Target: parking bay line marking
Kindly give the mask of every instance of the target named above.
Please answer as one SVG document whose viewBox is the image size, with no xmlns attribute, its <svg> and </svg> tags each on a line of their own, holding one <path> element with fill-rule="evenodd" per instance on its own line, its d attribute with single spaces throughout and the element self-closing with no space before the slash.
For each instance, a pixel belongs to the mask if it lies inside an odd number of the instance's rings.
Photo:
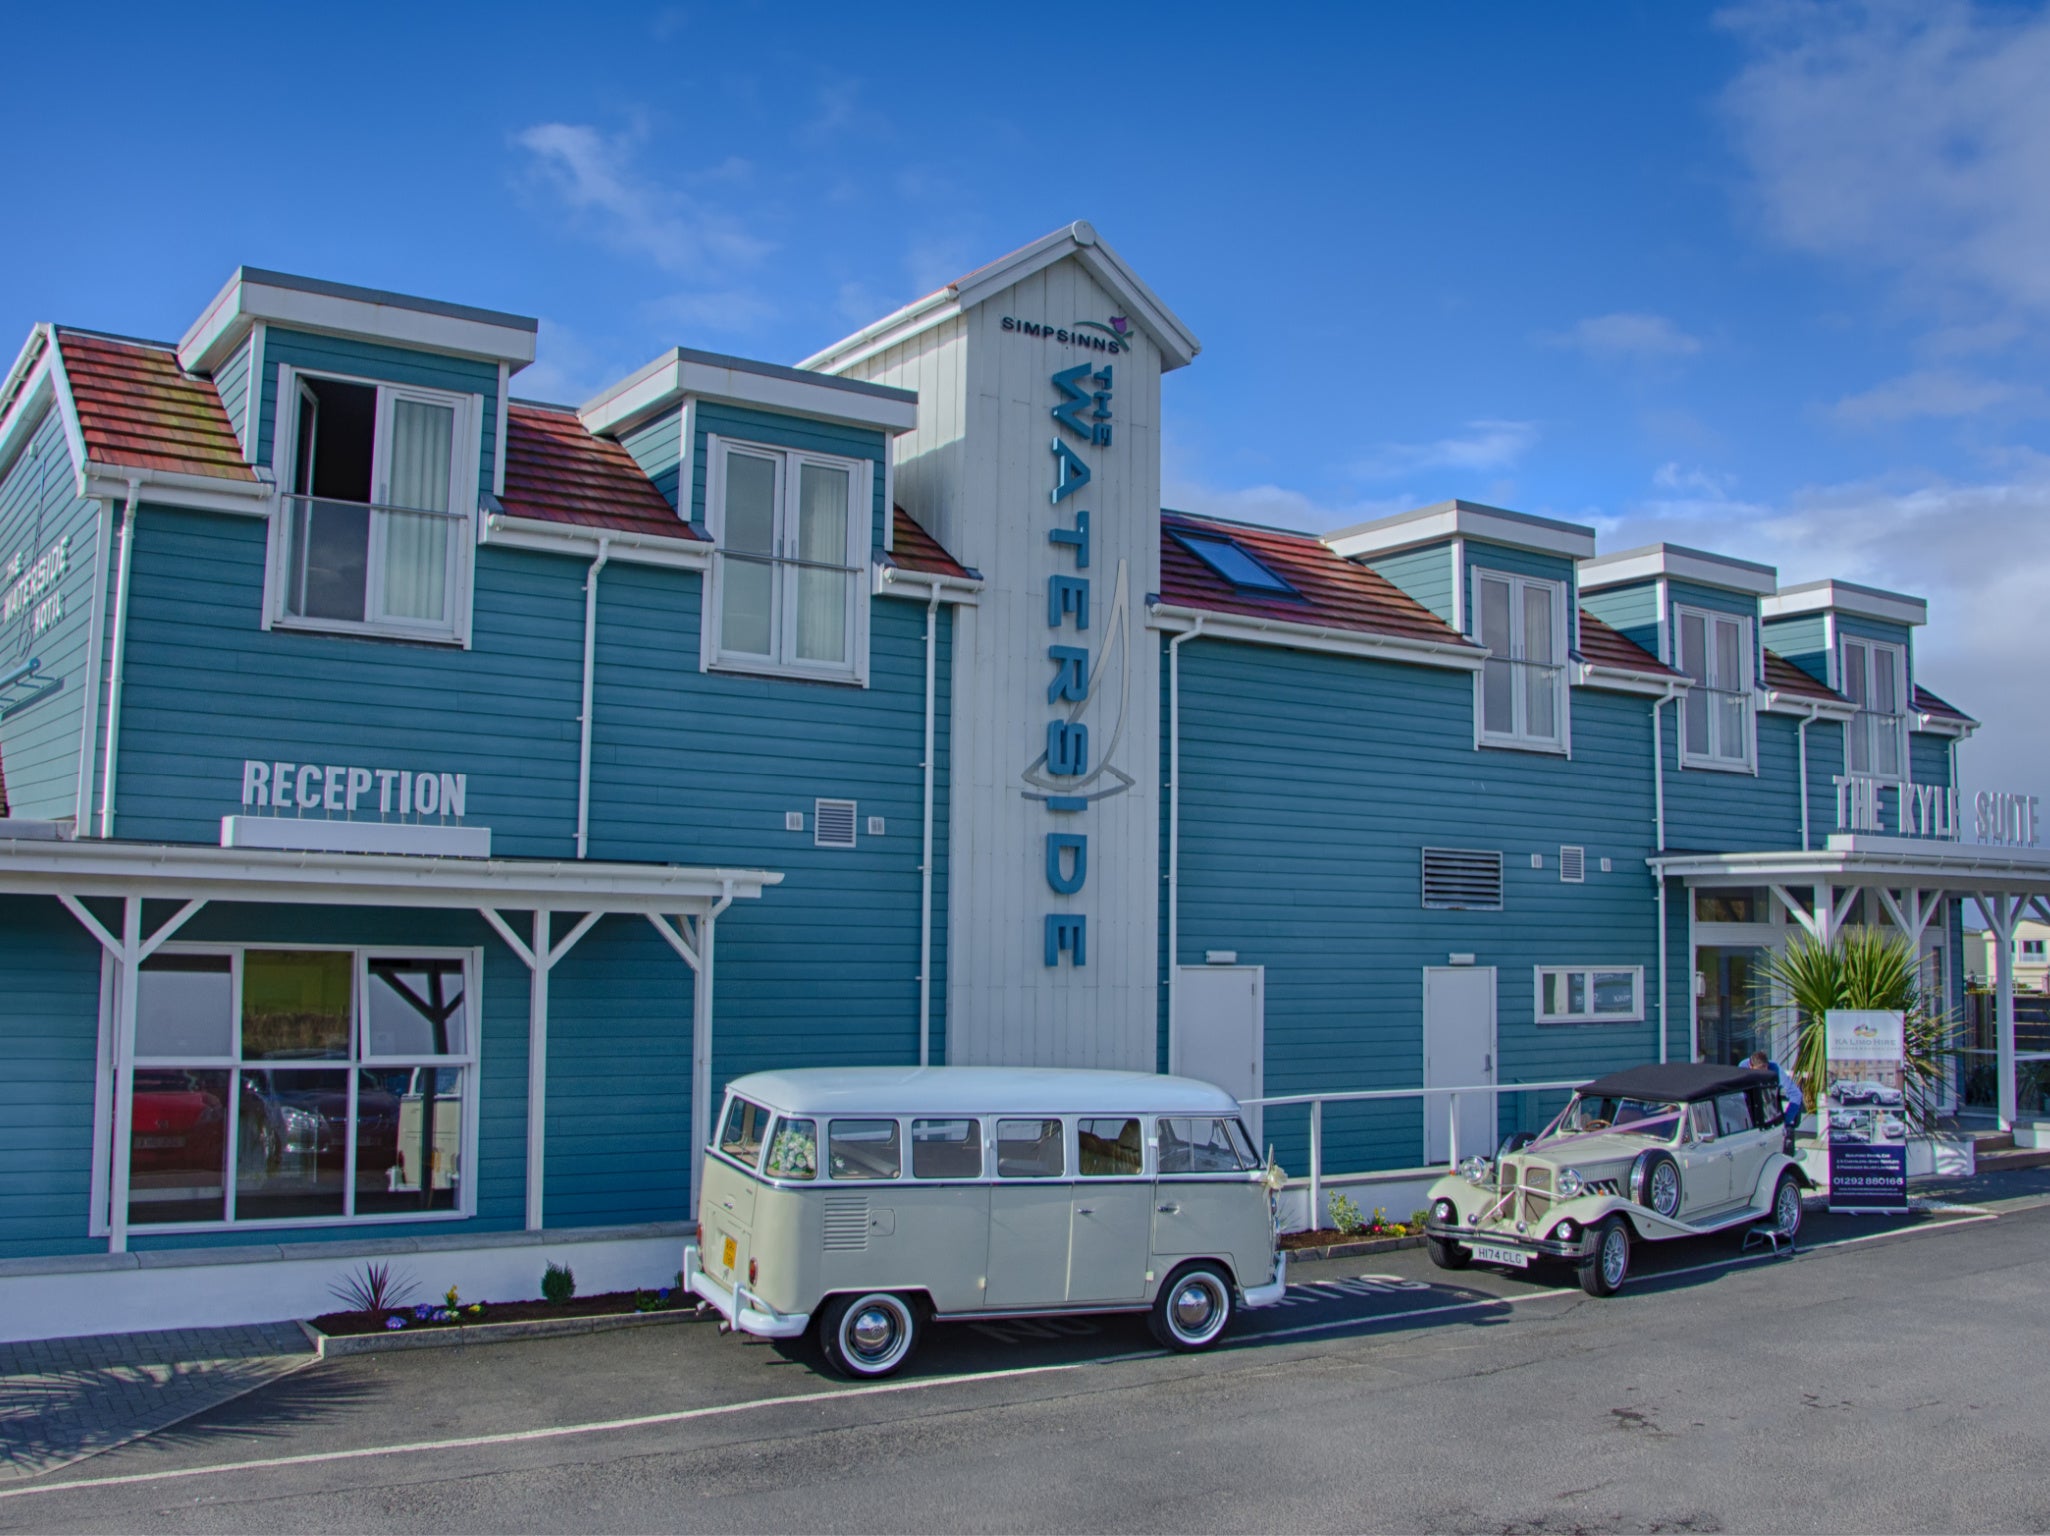
<svg viewBox="0 0 2050 1536">
<path fill-rule="evenodd" d="M 769 1407 L 901 1393 L 942 1386 L 1064 1373 L 1169 1356 L 1165 1350 L 1145 1350 L 1079 1361 L 996 1370 L 750 1400 L 620 1419 L 402 1444 L 313 1453 L 2 1489 L 0 1501 L 79 1490 L 166 1482 L 223 1474 L 532 1442 L 722 1417 Z M 1346 1329 L 1361 1329 L 1412 1318 L 1517 1305 L 1526 1301 L 1561 1298 L 1569 1292 L 1545 1290 L 1315 1323 L 1243 1336 L 1226 1347 L 1229 1351 L 1254 1343 Z M 1816 1244 L 1789 1257 L 1890 1237 L 2000 1219 L 1991 1213 L 1936 1223 L 1932 1227 L 1894 1229 Z M 1643 1277 L 1650 1281 L 1765 1262 L 1771 1255 L 1743 1256 Z"/>
</svg>

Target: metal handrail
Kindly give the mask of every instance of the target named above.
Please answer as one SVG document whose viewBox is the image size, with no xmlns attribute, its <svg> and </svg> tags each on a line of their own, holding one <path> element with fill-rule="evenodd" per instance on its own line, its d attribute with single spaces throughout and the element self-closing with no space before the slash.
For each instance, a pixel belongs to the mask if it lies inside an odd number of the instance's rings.
<svg viewBox="0 0 2050 1536">
<path fill-rule="evenodd" d="M 306 493 L 284 493 L 279 500 L 288 503 L 317 504 L 379 513 L 439 517 L 454 520 L 469 519 L 470 512 L 459 508 L 435 509 L 371 502 L 360 502 L 334 497 L 318 496 Z"/>
<path fill-rule="evenodd" d="M 1333 1103 L 1418 1098 L 1441 1094 L 1448 1096 L 1448 1167 L 1456 1169 L 1459 1163 L 1458 1130 L 1459 1095 L 1471 1093 L 1570 1091 L 1584 1087 L 1589 1079 L 1582 1077 L 1566 1081 L 1501 1083 L 1268 1096 L 1240 1100 L 1242 1107 L 1274 1107 L 1308 1104 L 1310 1111 L 1310 1167 L 1309 1180 L 1310 1218 L 1313 1226 L 1317 1223 L 1322 1202 L 1323 1171 L 1321 1139 L 1324 1104 Z"/>
</svg>

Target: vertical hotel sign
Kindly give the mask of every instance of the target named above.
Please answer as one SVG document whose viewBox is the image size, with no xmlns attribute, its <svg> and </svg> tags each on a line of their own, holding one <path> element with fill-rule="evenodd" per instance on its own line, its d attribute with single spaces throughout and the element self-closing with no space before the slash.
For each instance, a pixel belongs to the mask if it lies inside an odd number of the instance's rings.
<svg viewBox="0 0 2050 1536">
<path fill-rule="evenodd" d="M 1092 512 L 1088 507 L 1093 451 L 1111 446 L 1113 433 L 1114 364 L 1089 362 L 1055 371 L 1050 377 L 1057 399 L 1050 412 L 1056 428 L 1050 442 L 1052 484 L 1047 497 L 1056 514 L 1048 532 L 1046 717 L 1043 753 L 1022 774 L 1025 797 L 1044 806 L 1043 871 L 1050 896 L 1067 902 L 1043 916 L 1043 957 L 1046 968 L 1087 965 L 1087 912 L 1076 908 L 1088 885 L 1090 812 L 1095 802 L 1128 789 L 1134 781 L 1112 764 L 1130 688 L 1120 689 L 1118 725 L 1092 741 L 1090 707 L 1104 679 L 1105 662 L 1115 647 L 1130 670 L 1125 563 L 1119 560 L 1107 611 L 1092 602 Z M 1111 342 L 1102 349 L 1118 353 L 1124 348 Z"/>
</svg>

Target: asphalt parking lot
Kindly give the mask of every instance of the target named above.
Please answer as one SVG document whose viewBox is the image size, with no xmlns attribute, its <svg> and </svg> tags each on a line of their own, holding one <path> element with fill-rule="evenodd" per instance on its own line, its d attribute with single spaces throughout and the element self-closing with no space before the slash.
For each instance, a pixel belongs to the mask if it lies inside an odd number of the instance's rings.
<svg viewBox="0 0 2050 1536">
<path fill-rule="evenodd" d="M 1135 1318 L 941 1326 L 905 1375 L 875 1387 L 838 1383 L 809 1358 L 693 1323 L 569 1339 L 344 1359 L 311 1368 L 198 1419 L 0 1496 L 0 1529 L 1112 1529 L 1417 1528 L 1507 1531 L 1675 1529 L 2018 1529 L 2050 1526 L 2050 1499 L 2000 1468 L 2041 1464 L 2040 1340 L 2050 1323 L 2050 1178 L 2017 1176 L 1985 1202 L 1904 1219 L 1812 1216 L 1796 1256 L 1740 1255 L 1734 1236 L 1644 1247 L 1624 1296 L 1592 1302 L 1565 1275 L 1441 1274 L 1417 1250 L 1299 1267 L 1285 1305 L 1246 1317 L 1225 1348 L 1195 1358 L 1163 1355 Z"/>
</svg>

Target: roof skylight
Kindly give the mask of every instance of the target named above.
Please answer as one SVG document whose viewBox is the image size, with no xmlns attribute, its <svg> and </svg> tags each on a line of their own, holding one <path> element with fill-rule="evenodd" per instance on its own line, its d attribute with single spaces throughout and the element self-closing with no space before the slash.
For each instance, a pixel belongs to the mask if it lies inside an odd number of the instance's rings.
<svg viewBox="0 0 2050 1536">
<path fill-rule="evenodd" d="M 1236 587 L 1246 590 L 1294 594 L 1296 589 L 1235 542 L 1225 538 L 1179 533 L 1174 535 L 1179 542 L 1214 572 Z"/>
</svg>

